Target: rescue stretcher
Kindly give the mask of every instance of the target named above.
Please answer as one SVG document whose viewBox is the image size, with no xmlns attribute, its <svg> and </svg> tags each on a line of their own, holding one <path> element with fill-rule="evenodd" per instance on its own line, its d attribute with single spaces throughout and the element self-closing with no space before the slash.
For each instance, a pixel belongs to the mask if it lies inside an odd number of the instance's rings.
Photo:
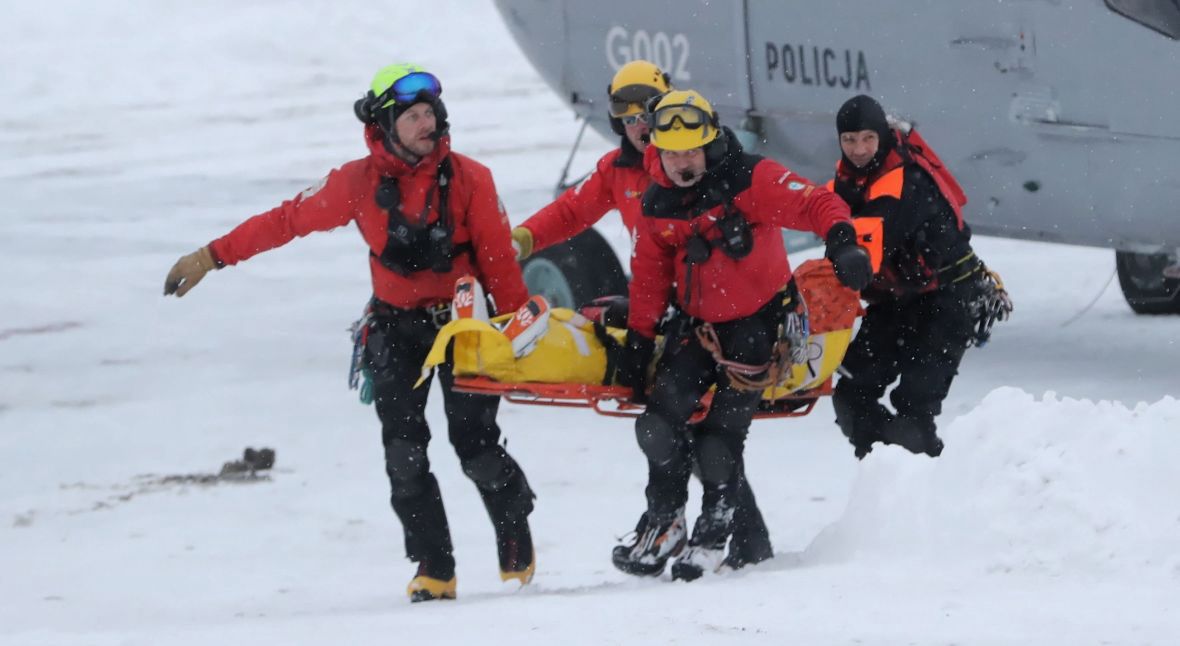
<svg viewBox="0 0 1180 646">
<path fill-rule="evenodd" d="M 612 353 L 625 344 L 626 330 L 607 326 L 566 308 L 548 309 L 543 306 L 525 307 L 513 314 L 482 320 L 478 317 L 458 316 L 441 328 L 423 367 L 424 374 L 445 361 L 452 361 L 456 391 L 499 396 L 515 404 L 589 408 L 605 416 L 635 416 L 644 408 L 631 400 L 631 389 L 612 383 Z M 811 260 L 800 266 L 793 276 L 802 302 L 803 335 L 794 337 L 798 346 L 790 362 L 784 361 L 774 384 L 766 387 L 755 418 L 795 417 L 809 414 L 819 397 L 831 395 L 832 379 L 850 343 L 856 318 L 863 314 L 857 294 L 839 284 L 828 260 Z M 523 348 L 515 336 L 521 325 L 537 325 L 540 313 L 547 319 L 542 330 Z M 704 398 L 693 420 L 704 419 L 712 396 L 712 390 Z M 660 337 L 650 370 L 654 370 L 663 341 Z M 457 290 L 456 303 L 463 297 Z"/>
</svg>

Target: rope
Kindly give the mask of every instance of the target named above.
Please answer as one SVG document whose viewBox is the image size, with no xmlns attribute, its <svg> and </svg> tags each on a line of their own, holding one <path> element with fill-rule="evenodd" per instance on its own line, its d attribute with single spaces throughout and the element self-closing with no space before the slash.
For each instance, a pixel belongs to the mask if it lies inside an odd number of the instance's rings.
<svg viewBox="0 0 1180 646">
<path fill-rule="evenodd" d="M 782 372 L 782 365 L 780 347 L 778 343 L 775 344 L 772 361 L 759 365 L 743 363 L 727 359 L 723 355 L 720 342 L 712 325 L 706 321 L 696 329 L 696 335 L 703 348 L 710 352 L 715 362 L 724 368 L 735 389 L 743 391 L 760 391 L 777 384 Z M 756 376 L 764 373 L 764 377 L 756 378 Z"/>
<path fill-rule="evenodd" d="M 1117 266 L 1111 273 L 1101 290 L 1095 295 L 1091 301 L 1073 316 L 1061 324 L 1060 328 L 1065 328 L 1080 318 L 1092 308 L 1108 288 L 1117 273 Z"/>
</svg>

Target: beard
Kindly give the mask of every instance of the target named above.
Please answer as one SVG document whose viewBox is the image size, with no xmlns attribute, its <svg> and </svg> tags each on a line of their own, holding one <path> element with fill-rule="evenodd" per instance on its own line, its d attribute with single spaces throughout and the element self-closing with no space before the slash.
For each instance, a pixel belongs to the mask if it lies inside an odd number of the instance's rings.
<svg viewBox="0 0 1180 646">
<path fill-rule="evenodd" d="M 438 143 L 432 138 L 426 138 L 424 139 L 416 139 L 412 141 L 403 143 L 403 147 L 410 153 L 420 158 L 424 157 L 432 153 Z"/>
</svg>

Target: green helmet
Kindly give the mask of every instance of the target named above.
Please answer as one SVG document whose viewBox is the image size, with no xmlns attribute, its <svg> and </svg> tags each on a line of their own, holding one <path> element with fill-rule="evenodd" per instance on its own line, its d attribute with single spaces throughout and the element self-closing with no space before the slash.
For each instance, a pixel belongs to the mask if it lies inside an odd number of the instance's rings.
<svg viewBox="0 0 1180 646">
<path fill-rule="evenodd" d="M 378 70 L 371 83 L 369 92 L 354 104 L 354 110 L 358 119 L 367 124 L 377 124 L 388 133 L 393 133 L 393 122 L 406 110 L 415 104 L 423 102 L 430 104 L 438 121 L 437 136 L 445 134 L 448 128 L 446 108 L 440 97 L 442 89 L 439 79 L 420 66 L 409 63 L 400 63 L 387 66 Z"/>
</svg>

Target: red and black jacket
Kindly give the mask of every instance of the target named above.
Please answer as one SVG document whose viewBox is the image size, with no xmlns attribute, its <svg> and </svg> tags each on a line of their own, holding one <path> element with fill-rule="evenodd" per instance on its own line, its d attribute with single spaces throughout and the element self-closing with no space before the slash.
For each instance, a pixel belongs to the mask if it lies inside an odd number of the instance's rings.
<svg viewBox="0 0 1180 646">
<path fill-rule="evenodd" d="M 652 181 L 643 167 L 642 156 L 625 137 L 621 146 L 600 158 L 595 169 L 585 180 L 567 190 L 553 202 L 538 211 L 521 225 L 533 234 L 534 250 L 539 250 L 569 239 L 589 228 L 612 209 L 618 209 L 634 245 L 637 223 L 641 215 L 641 197 Z"/>
<path fill-rule="evenodd" d="M 665 174 L 656 148 L 650 146 L 645 154 L 645 166 L 654 181 L 643 196 L 643 215 L 632 265 L 629 328 L 649 338 L 654 337 L 656 325 L 672 298 L 685 313 L 706 322 L 724 322 L 751 316 L 787 285 L 792 274 L 779 228 L 810 231 L 824 238 L 834 224 L 851 222 L 847 205 L 833 194 L 774 161 L 743 152 L 731 132 L 724 130 L 724 155 L 712 161 L 704 178 L 692 187 L 677 188 Z M 736 260 L 717 246 L 722 235 L 717 223 L 727 216 L 739 215 L 748 225 L 750 245 L 748 254 Z M 690 262 L 689 247 L 701 247 L 700 239 L 712 250 L 702 262 Z"/>
<path fill-rule="evenodd" d="M 492 295 L 500 312 L 516 310 L 528 297 L 513 250 L 507 217 L 499 200 L 491 173 L 485 166 L 465 156 L 450 151 L 450 137 L 443 137 L 429 156 L 412 166 L 386 149 L 383 134 L 377 126 L 367 126 L 365 136 L 370 154 L 331 171 L 324 180 L 271 210 L 248 219 L 226 235 L 209 244 L 217 262 L 232 265 L 315 231 L 329 230 L 355 221 L 370 250 L 369 263 L 375 297 L 399 308 L 414 309 L 451 300 L 456 279 L 466 274 L 475 275 Z M 439 221 L 438 175 L 441 162 L 448 157 L 450 167 L 448 202 L 455 253 L 448 272 L 424 270 L 402 275 L 386 267 L 380 258 L 389 240 L 390 212 L 378 205 L 376 195 L 383 179 L 396 178 L 403 213 L 424 214 L 426 224 Z"/>
<path fill-rule="evenodd" d="M 974 258 L 970 244 L 971 231 L 962 218 L 961 210 L 966 201 L 964 193 L 949 171 L 915 131 L 904 132 L 893 130 L 897 142 L 876 170 L 866 173 L 842 160 L 837 164 L 835 179 L 827 185 L 850 205 L 854 218 L 879 218 L 883 225 L 883 259 L 880 270 L 863 294 L 867 300 L 874 301 L 930 292 L 978 269 L 978 260 Z"/>
</svg>

